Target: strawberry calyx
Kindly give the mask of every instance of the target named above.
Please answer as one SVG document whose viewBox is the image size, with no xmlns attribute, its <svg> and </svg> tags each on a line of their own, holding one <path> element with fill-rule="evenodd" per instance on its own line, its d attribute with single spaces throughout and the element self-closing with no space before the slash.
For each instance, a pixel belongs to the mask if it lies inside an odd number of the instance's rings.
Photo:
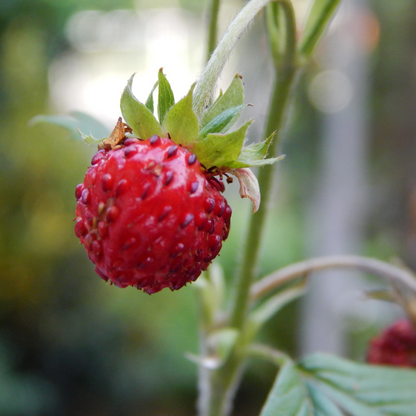
<svg viewBox="0 0 416 416">
<path fill-rule="evenodd" d="M 205 111 L 199 120 L 193 109 L 193 92 L 195 85 L 194 83 L 186 96 L 175 103 L 174 97 L 170 84 L 160 68 L 157 82 L 144 105 L 133 95 L 132 86 L 134 75 L 130 78 L 123 92 L 121 99 L 121 109 L 124 120 L 132 128 L 133 134 L 140 138 L 145 138 L 157 135 L 164 137 L 169 137 L 176 143 L 195 153 L 199 161 L 209 169 L 214 166 L 223 172 L 238 169 L 275 163 L 280 158 L 266 158 L 268 148 L 273 138 L 273 134 L 258 144 L 244 145 L 248 128 L 253 120 L 248 121 L 238 129 L 232 129 L 239 117 L 243 108 L 244 90 L 241 75 L 237 74 L 226 91 L 219 96 Z M 153 97 L 156 86 L 158 87 L 158 121 L 154 114 Z"/>
<path fill-rule="evenodd" d="M 253 212 L 257 212 L 260 202 L 260 191 L 256 177 L 248 168 L 273 164 L 284 157 L 266 158 L 274 134 L 259 143 L 245 144 L 248 128 L 254 120 L 249 120 L 238 128 L 234 127 L 244 107 L 244 89 L 241 75 L 236 74 L 230 85 L 224 93 L 220 92 L 218 98 L 210 105 L 206 109 L 199 119 L 195 113 L 193 106 L 193 94 L 196 83 L 192 85 L 186 96 L 176 102 L 169 82 L 160 68 L 158 75 L 158 79 L 144 104 L 136 98 L 132 90 L 134 75 L 129 79 L 121 97 L 120 106 L 125 125 L 119 120 L 113 132 L 108 139 L 99 144 L 99 149 L 103 146 L 114 146 L 117 142 L 116 137 L 130 133 L 140 139 L 144 140 L 155 135 L 171 139 L 175 143 L 194 153 L 200 162 L 206 169 L 210 176 L 222 176 L 225 172 L 236 176 L 240 184 L 240 196 L 247 197 L 253 202 Z M 158 100 L 155 112 L 153 95 L 158 88 Z M 88 143 L 98 143 L 91 136 L 84 136 L 84 140 Z"/>
</svg>

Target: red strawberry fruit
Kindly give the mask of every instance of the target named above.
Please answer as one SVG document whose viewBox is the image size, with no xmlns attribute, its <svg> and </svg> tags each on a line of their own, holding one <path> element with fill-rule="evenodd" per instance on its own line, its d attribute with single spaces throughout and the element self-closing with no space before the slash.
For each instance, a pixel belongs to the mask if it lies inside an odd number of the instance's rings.
<svg viewBox="0 0 416 416">
<path fill-rule="evenodd" d="M 260 199 L 257 180 L 248 167 L 273 163 L 279 158 L 265 159 L 272 136 L 260 143 L 244 146 L 245 136 L 251 120 L 236 130 L 229 132 L 243 108 L 243 88 L 241 78 L 238 74 L 227 90 L 198 119 L 193 110 L 193 86 L 186 97 L 176 103 L 168 81 L 160 69 L 158 81 L 158 121 L 153 114 L 153 91 L 144 105 L 132 94 L 132 77 L 128 82 L 121 99 L 121 109 L 125 123 L 120 119 L 109 138 L 100 140 L 81 134 L 88 144 L 99 143 L 99 151 L 94 157 L 82 183 L 75 188 L 77 201 L 75 233 L 85 247 L 89 257 L 96 266 L 96 272 L 104 279 L 119 287 L 133 286 L 150 294 L 168 288 L 175 290 L 196 279 L 218 254 L 230 230 L 231 209 L 223 195 L 224 187 L 222 180 L 224 175 L 230 180 L 229 174 L 235 175 L 240 183 L 240 195 L 253 201 L 254 211 L 258 208 Z"/>
<path fill-rule="evenodd" d="M 149 293 L 155 293 L 166 287 L 177 290 L 190 281 L 194 281 L 219 253 L 223 241 L 227 238 L 230 226 L 231 208 L 220 192 L 222 183 L 203 170 L 195 154 L 175 144 L 169 139 L 154 136 L 147 140 L 127 139 L 113 150 L 100 150 L 93 158 L 84 180 L 76 189 L 77 205 L 76 233 L 87 250 L 89 257 L 96 266 L 96 272 L 104 279 L 110 281 L 119 287 L 134 286 Z"/>
<path fill-rule="evenodd" d="M 407 319 L 400 319 L 391 326 L 386 329 L 377 337 L 371 340 L 367 356 L 367 361 L 372 364 L 390 365 L 395 366 L 416 368 L 416 331 L 415 327 L 411 321 Z"/>
</svg>

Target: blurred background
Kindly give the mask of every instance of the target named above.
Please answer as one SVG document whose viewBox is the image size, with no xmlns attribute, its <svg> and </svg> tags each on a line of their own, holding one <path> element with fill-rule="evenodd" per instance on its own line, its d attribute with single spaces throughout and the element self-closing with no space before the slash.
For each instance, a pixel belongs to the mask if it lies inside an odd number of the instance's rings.
<svg viewBox="0 0 416 416">
<path fill-rule="evenodd" d="M 37 114 L 66 114 L 81 110 L 99 119 L 110 131 L 119 115 L 119 98 L 128 78 L 136 71 L 134 91 L 144 102 L 162 66 L 172 85 L 176 99 L 180 99 L 198 76 L 204 65 L 207 15 L 205 0 L 0 0 L 0 416 L 60 415 L 65 416 L 195 415 L 196 367 L 184 357 L 185 352 L 197 353 L 197 309 L 191 285 L 174 293 L 163 291 L 151 297 L 131 288 L 122 290 L 102 283 L 73 233 L 74 188 L 82 180 L 94 151 L 59 127 L 44 125 L 29 126 L 29 120 Z M 366 255 L 389 261 L 396 258 L 416 270 L 416 86 L 416 3 L 410 0 L 345 1 L 315 57 L 300 77 L 281 150 L 287 157 L 276 169 L 275 193 L 260 266 L 263 274 L 311 256 L 342 253 Z M 267 325 L 261 338 L 297 356 L 320 349 L 363 360 L 367 340 L 402 311 L 375 301 L 363 301 L 363 287 L 382 287 L 384 283 L 367 276 L 333 273 L 312 280 L 310 294 L 301 302 L 289 306 Z M 254 103 L 242 116 L 257 119 L 250 132 L 252 140 L 260 140 L 273 76 L 261 14 L 241 39 L 220 81 L 225 88 L 237 71 L 244 76 L 247 103 Z M 276 373 L 267 364 L 250 365 L 239 394 L 235 415 L 255 415 Z M 239 258 L 238 246 L 250 208 L 248 200 L 241 202 L 233 185 L 226 192 L 234 212 L 231 232 L 219 260 L 230 280 Z M 223 0 L 220 28 L 222 32 L 245 2 Z M 310 2 L 294 1 L 300 22 Z"/>
</svg>

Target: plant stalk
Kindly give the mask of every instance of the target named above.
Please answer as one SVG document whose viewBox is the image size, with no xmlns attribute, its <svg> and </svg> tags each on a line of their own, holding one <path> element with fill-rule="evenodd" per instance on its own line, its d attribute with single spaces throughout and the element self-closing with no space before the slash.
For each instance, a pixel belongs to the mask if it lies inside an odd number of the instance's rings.
<svg viewBox="0 0 416 416">
<path fill-rule="evenodd" d="M 267 213 L 267 209 L 272 186 L 273 170 L 271 166 L 266 166 L 260 170 L 259 183 L 262 191 L 263 207 L 256 215 L 252 217 L 248 229 L 246 246 L 245 244 L 242 266 L 236 280 L 236 288 L 232 302 L 229 325 L 241 331 L 239 337 L 228 359 L 220 368 L 212 370 L 200 368 L 200 393 L 199 406 L 200 416 L 226 416 L 231 412 L 233 398 L 242 374 L 248 347 L 251 341 L 245 327 L 249 300 L 250 288 L 254 278 L 259 256 L 261 239 Z M 275 157 L 296 74 L 298 69 L 295 63 L 296 47 L 296 37 L 295 18 L 291 2 L 282 0 L 277 3 L 282 7 L 286 19 L 286 49 L 276 68 L 276 73 L 265 130 L 266 138 L 276 131 L 273 144 L 269 150 L 270 157 Z M 233 22 L 211 58 L 203 75 L 196 87 L 197 92 L 193 95 L 196 102 L 196 109 L 201 114 L 210 96 L 212 88 L 225 62 L 221 57 L 228 51 L 231 43 L 226 36 L 233 36 L 237 33 L 241 34 L 244 28 L 260 9 L 266 5 L 269 1 L 261 0 L 251 0 L 236 19 L 237 23 Z"/>
<path fill-rule="evenodd" d="M 355 268 L 371 274 L 378 275 L 384 278 L 394 285 L 400 284 L 416 293 L 416 277 L 412 272 L 402 267 L 397 266 L 375 259 L 352 255 L 337 255 L 310 259 L 287 266 L 261 279 L 252 286 L 250 296 L 252 301 L 257 300 L 284 284 L 301 276 L 304 276 L 312 272 L 332 268 Z"/>
<path fill-rule="evenodd" d="M 197 83 L 194 91 L 193 100 L 193 109 L 199 120 L 201 118 L 207 105 L 209 104 L 212 98 L 212 94 L 218 79 L 236 43 L 243 33 L 260 10 L 262 10 L 266 5 L 272 1 L 280 1 L 286 3 L 288 0 L 250 0 L 232 22 L 212 55 L 204 70 L 200 79 Z"/>
<path fill-rule="evenodd" d="M 243 253 L 242 264 L 236 279 L 236 288 L 232 305 L 230 325 L 239 329 L 243 326 L 248 309 L 250 288 L 256 275 L 262 237 L 272 190 L 273 178 L 273 166 L 268 165 L 259 169 L 258 179 L 262 195 L 262 208 L 250 218 Z M 296 46 L 295 33 L 295 17 L 291 3 L 282 1 L 281 5 L 286 16 L 287 28 L 287 37 L 286 52 L 279 67 L 276 67 L 276 72 L 274 84 L 264 135 L 267 137 L 274 132 L 276 132 L 273 142 L 269 149 L 269 157 L 275 157 L 282 132 L 284 123 L 290 100 L 291 94 L 298 69 L 295 60 L 295 50 Z"/>
</svg>

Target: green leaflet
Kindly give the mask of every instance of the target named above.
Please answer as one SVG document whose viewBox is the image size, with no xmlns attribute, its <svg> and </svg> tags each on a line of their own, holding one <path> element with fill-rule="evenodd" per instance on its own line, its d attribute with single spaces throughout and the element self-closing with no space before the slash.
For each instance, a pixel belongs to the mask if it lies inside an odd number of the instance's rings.
<svg viewBox="0 0 416 416">
<path fill-rule="evenodd" d="M 228 88 L 225 93 L 220 95 L 214 103 L 208 108 L 203 117 L 201 123 L 202 128 L 208 124 L 212 120 L 218 116 L 225 111 L 233 107 L 237 107 L 243 105 L 244 95 L 244 89 L 242 81 L 240 75 L 236 73 L 236 75 Z M 235 123 L 238 118 L 239 114 L 235 118 L 233 123 L 230 122 L 230 127 Z"/>
<path fill-rule="evenodd" d="M 159 123 L 162 125 L 166 115 L 175 102 L 173 93 L 170 84 L 163 73 L 162 68 L 159 70 L 158 77 L 159 86 L 158 91 L 158 113 Z"/>
<path fill-rule="evenodd" d="M 259 416 L 313 416 L 312 407 L 309 401 L 308 392 L 304 385 L 303 381 L 295 365 L 291 360 L 287 359 L 281 368 L 274 384 L 263 408 Z"/>
<path fill-rule="evenodd" d="M 256 332 L 271 318 L 281 309 L 286 305 L 304 294 L 305 290 L 304 284 L 296 286 L 292 288 L 278 293 L 274 295 L 255 308 L 249 315 L 249 320 L 250 324 L 255 332 Z"/>
<path fill-rule="evenodd" d="M 135 97 L 132 91 L 132 84 L 134 75 L 128 80 L 127 85 L 124 90 L 121 98 L 120 105 L 122 114 L 125 121 L 132 129 L 134 134 L 139 138 L 143 139 L 147 139 L 154 135 L 165 136 L 165 133 L 151 111 Z"/>
<path fill-rule="evenodd" d="M 198 140 L 193 146 L 192 151 L 197 155 L 199 160 L 207 167 L 215 166 L 219 168 L 226 166 L 226 167 L 230 167 L 233 161 L 235 161 L 240 153 L 242 148 L 247 130 L 252 121 L 252 120 L 247 122 L 237 130 L 227 134 L 208 134 L 206 138 Z"/>
<path fill-rule="evenodd" d="M 416 370 L 361 364 L 330 355 L 324 354 L 314 354 L 301 361 L 299 366 L 301 370 L 314 379 L 318 387 L 338 405 L 354 416 L 414 416 L 416 412 Z"/>
<path fill-rule="evenodd" d="M 313 416 L 345 416 L 338 407 L 323 393 L 312 383 L 306 381 L 305 385 L 307 389 L 308 395 L 312 403 L 313 411 Z"/>
<path fill-rule="evenodd" d="M 172 107 L 166 115 L 164 122 L 164 128 L 169 134 L 172 140 L 176 143 L 185 146 L 191 146 L 197 139 L 199 130 L 199 126 L 197 118 L 192 109 L 192 95 L 195 84 L 194 84 L 187 95 Z"/>
<path fill-rule="evenodd" d="M 297 366 L 289 358 L 282 367 L 267 399 L 260 416 L 342 416 L 344 410 L 351 416 L 414 416 L 416 412 L 416 370 L 387 367 L 361 364 L 327 354 L 315 354 L 304 359 Z"/>
<path fill-rule="evenodd" d="M 242 110 L 245 106 L 241 104 L 240 106 L 232 107 L 224 111 L 214 118 L 201 129 L 199 133 L 199 139 L 204 139 L 208 134 L 213 133 L 224 133 L 230 129 L 234 125 L 240 114 Z"/>
<path fill-rule="evenodd" d="M 57 115 L 40 115 L 35 117 L 30 120 L 30 125 L 35 125 L 41 123 L 45 123 L 55 125 L 63 128 L 69 131 L 72 139 L 78 140 L 82 138 L 87 144 L 97 144 L 109 136 L 110 133 L 106 127 L 99 121 L 93 117 L 83 112 L 73 111 L 69 116 Z M 81 131 L 89 133 L 88 134 L 80 133 Z"/>
</svg>

